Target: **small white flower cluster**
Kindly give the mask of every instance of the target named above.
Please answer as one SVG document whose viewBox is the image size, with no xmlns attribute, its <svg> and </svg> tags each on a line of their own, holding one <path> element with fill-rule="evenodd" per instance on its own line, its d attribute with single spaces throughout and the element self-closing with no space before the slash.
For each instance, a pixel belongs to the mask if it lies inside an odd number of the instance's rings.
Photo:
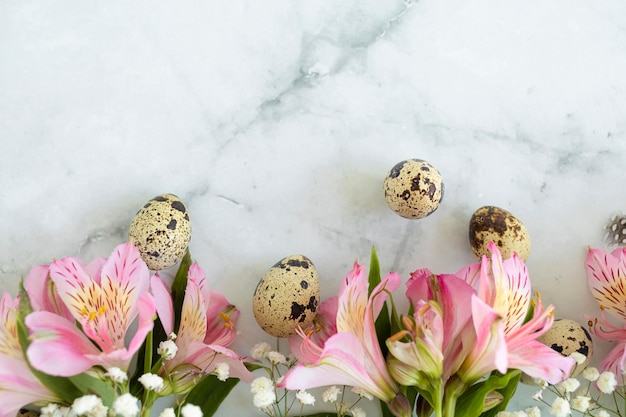
<svg viewBox="0 0 626 417">
<path fill-rule="evenodd" d="M 586 367 L 581 374 L 582 379 L 568 378 L 555 385 L 549 385 L 545 381 L 537 380 L 533 381 L 541 388 L 532 396 L 534 401 L 539 401 L 549 407 L 549 414 L 556 417 L 566 417 L 572 415 L 576 412 L 586 416 L 599 417 L 626 417 L 624 411 L 619 404 L 623 405 L 626 394 L 625 386 L 619 386 L 615 374 L 607 371 L 600 373 L 596 367 Z M 540 411 L 538 407 L 533 407 L 523 411 L 509 412 L 499 412 L 495 417 L 540 417 Z M 575 352 L 571 356 L 580 365 L 586 360 L 585 356 Z M 551 403 L 543 397 L 546 391 L 555 395 Z M 602 395 L 613 395 L 614 398 L 602 400 Z"/>
<path fill-rule="evenodd" d="M 366 417 L 366 414 L 364 410 L 355 406 L 361 398 L 365 398 L 369 400 L 373 400 L 373 396 L 369 393 L 359 388 L 351 387 L 351 391 L 360 397 L 352 403 L 343 401 L 343 397 L 344 391 L 334 385 L 326 388 L 322 395 L 322 401 L 329 403 L 335 403 L 336 412 L 338 416 L 344 416 L 351 415 L 354 417 Z"/>
<path fill-rule="evenodd" d="M 267 363 L 263 367 L 267 372 L 269 377 L 265 376 L 258 377 L 252 381 L 250 389 L 253 396 L 253 405 L 271 417 L 285 417 L 297 401 L 303 410 L 303 406 L 314 405 L 316 400 L 310 392 L 303 390 L 296 391 L 291 397 L 288 390 L 277 388 L 285 373 L 296 364 L 295 360 L 285 356 L 264 341 L 255 345 L 251 350 L 251 356 L 262 363 Z M 322 393 L 322 401 L 335 404 L 338 417 L 350 416 L 357 417 L 366 417 L 366 412 L 354 405 L 362 398 L 372 400 L 373 396 L 368 392 L 358 388 L 352 388 L 352 392 L 358 395 L 358 399 L 350 403 L 344 401 L 344 390 L 336 386 L 330 386 Z M 283 407 L 280 402 L 284 401 Z"/>
<path fill-rule="evenodd" d="M 142 410 L 142 405 L 139 399 L 127 392 L 128 386 L 122 386 L 129 380 L 126 372 L 116 367 L 110 367 L 102 376 L 111 381 L 119 390 L 110 408 L 104 405 L 102 399 L 95 395 L 85 395 L 74 400 L 70 407 L 66 407 L 51 403 L 41 408 L 40 417 L 138 417 Z M 163 389 L 164 379 L 157 375 L 148 373 L 141 376 L 138 380 L 147 391 L 157 392 Z M 200 407 L 190 404 L 185 404 L 180 410 L 182 417 L 202 417 L 203 413 Z M 166 408 L 158 417 L 176 417 L 176 411 L 172 408 Z"/>
</svg>

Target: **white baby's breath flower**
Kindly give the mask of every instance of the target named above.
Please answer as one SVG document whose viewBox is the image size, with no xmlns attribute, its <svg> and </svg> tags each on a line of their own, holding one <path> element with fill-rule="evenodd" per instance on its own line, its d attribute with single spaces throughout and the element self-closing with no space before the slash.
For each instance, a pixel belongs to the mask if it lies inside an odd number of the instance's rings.
<svg viewBox="0 0 626 417">
<path fill-rule="evenodd" d="M 145 389 L 158 392 L 162 389 L 164 380 L 159 376 L 151 373 L 147 373 L 139 377 L 138 381 L 143 385 Z"/>
<path fill-rule="evenodd" d="M 605 394 L 611 394 L 615 389 L 617 385 L 617 381 L 614 374 L 610 371 L 606 371 L 601 373 L 596 383 L 598 388 Z"/>
<path fill-rule="evenodd" d="M 304 390 L 300 390 L 296 393 L 296 397 L 302 405 L 314 405 L 315 401 L 315 399 L 313 395 L 308 392 Z"/>
<path fill-rule="evenodd" d="M 583 378 L 584 378 L 589 381 L 593 382 L 597 380 L 599 378 L 600 374 L 597 368 L 593 367 L 587 367 L 582 373 Z"/>
<path fill-rule="evenodd" d="M 275 351 L 269 351 L 266 356 L 270 363 L 274 364 L 274 365 L 286 363 L 286 358 L 282 353 Z"/>
<path fill-rule="evenodd" d="M 543 390 L 539 390 L 532 396 L 533 400 L 538 401 L 542 400 L 543 396 Z"/>
<path fill-rule="evenodd" d="M 175 341 L 177 337 L 177 334 L 173 332 L 171 332 L 168 336 L 168 340 Z"/>
<path fill-rule="evenodd" d="M 224 362 L 221 362 L 217 363 L 214 370 L 214 374 L 216 375 L 218 380 L 222 381 L 226 381 L 229 377 L 229 372 L 230 368 L 229 364 L 228 364 Z"/>
<path fill-rule="evenodd" d="M 256 393 L 253 398 L 253 402 L 254 406 L 260 409 L 264 409 L 274 404 L 276 400 L 276 396 L 274 390 L 265 389 L 267 390 L 260 391 Z"/>
<path fill-rule="evenodd" d="M 354 393 L 358 395 L 363 398 L 366 398 L 371 401 L 375 397 L 372 397 L 374 396 L 364 389 L 359 387 L 354 387 L 350 390 Z"/>
<path fill-rule="evenodd" d="M 176 417 L 175 412 L 173 408 L 169 407 L 170 408 L 165 408 L 159 415 L 159 417 Z"/>
<path fill-rule="evenodd" d="M 251 384 L 251 393 L 255 394 L 266 391 L 273 391 L 274 387 L 274 384 L 272 380 L 266 377 L 258 377 L 253 380 Z"/>
<path fill-rule="evenodd" d="M 337 401 L 338 397 L 338 396 L 341 392 L 341 391 L 337 386 L 333 385 L 326 388 L 322 395 L 322 400 L 325 402 L 332 402 L 330 403 Z"/>
<path fill-rule="evenodd" d="M 605 410 L 600 410 L 596 413 L 595 417 L 610 417 L 610 414 Z"/>
<path fill-rule="evenodd" d="M 58 404 L 51 403 L 44 407 L 40 409 L 40 417 L 65 417 L 69 415 L 69 408 L 65 407 L 60 407 Z"/>
<path fill-rule="evenodd" d="M 157 353 L 165 360 L 170 360 L 174 358 L 178 350 L 178 347 L 173 340 L 167 340 L 165 341 L 161 341 L 157 349 Z"/>
<path fill-rule="evenodd" d="M 107 412 L 108 408 L 103 405 L 101 398 L 94 395 L 85 395 L 75 399 L 72 404 L 71 409 L 76 415 L 80 416 L 84 415 L 90 417 L 106 417 Z"/>
<path fill-rule="evenodd" d="M 112 368 L 108 368 L 107 373 L 106 371 L 105 376 L 112 380 L 113 382 L 118 383 L 123 383 L 127 381 L 128 377 L 127 373 L 121 369 L 117 367 L 110 367 Z"/>
<path fill-rule="evenodd" d="M 366 417 L 366 414 L 364 410 L 360 408 L 356 407 L 354 407 L 351 411 L 353 417 Z"/>
<path fill-rule="evenodd" d="M 519 410 L 521 411 L 517 411 L 511 412 L 511 413 L 510 417 L 528 417 L 528 416 L 525 411 L 523 411 Z"/>
<path fill-rule="evenodd" d="M 580 353 L 575 351 L 576 352 L 571 353 L 569 356 L 575 360 L 578 365 L 580 365 L 584 363 L 587 359 L 588 358 L 584 355 Z"/>
<path fill-rule="evenodd" d="M 180 409 L 182 417 L 203 417 L 203 413 L 200 407 L 196 405 L 192 404 L 186 404 Z"/>
<path fill-rule="evenodd" d="M 119 396 L 113 403 L 111 408 L 114 413 L 123 417 L 134 417 L 138 415 L 140 410 L 139 404 L 139 400 L 128 392 Z"/>
<path fill-rule="evenodd" d="M 573 392 L 580 387 L 580 383 L 577 379 L 573 378 L 568 378 L 561 382 L 557 385 L 557 389 L 561 391 L 569 393 Z"/>
<path fill-rule="evenodd" d="M 265 358 L 270 351 L 271 351 L 271 347 L 268 343 L 264 342 L 261 342 L 254 345 L 251 351 L 251 356 L 255 359 L 259 360 Z"/>
<path fill-rule="evenodd" d="M 549 412 L 556 417 L 566 417 L 571 411 L 569 402 L 563 398 L 557 397 L 554 401 L 551 408 Z"/>
<path fill-rule="evenodd" d="M 581 396 L 579 395 L 574 398 L 571 402 L 571 408 L 582 413 L 585 413 L 590 408 L 591 404 L 591 398 L 587 396 Z"/>
<path fill-rule="evenodd" d="M 526 409 L 525 410 L 526 413 L 528 417 L 541 417 L 541 412 L 539 408 L 540 407 L 534 406 Z"/>
</svg>

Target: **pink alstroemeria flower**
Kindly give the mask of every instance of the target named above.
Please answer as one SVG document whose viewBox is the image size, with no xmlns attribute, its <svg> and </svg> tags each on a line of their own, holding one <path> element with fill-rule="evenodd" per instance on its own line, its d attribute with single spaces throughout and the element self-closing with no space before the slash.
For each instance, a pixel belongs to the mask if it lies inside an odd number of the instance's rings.
<svg viewBox="0 0 626 417">
<path fill-rule="evenodd" d="M 20 408 L 28 404 L 39 401 L 48 402 L 60 401 L 55 394 L 45 387 L 31 371 L 26 361 L 19 343 L 16 325 L 16 317 L 18 305 L 18 299 L 13 300 L 8 293 L 4 293 L 0 301 L 0 417 L 12 417 L 16 416 Z"/>
<path fill-rule="evenodd" d="M 405 385 L 413 385 L 430 392 L 435 410 L 441 412 L 440 407 L 443 403 L 444 389 L 453 376 L 458 375 L 468 386 L 495 369 L 506 373 L 507 356 L 501 317 L 488 305 L 478 298 L 474 289 L 465 280 L 450 274 L 436 275 L 427 269 L 423 269 L 413 272 L 407 284 L 407 295 L 414 310 L 412 320 L 405 318 L 405 330 L 390 338 L 387 343 L 393 357 L 389 360 L 392 376 Z M 458 308 L 466 305 L 470 308 Z"/>
<path fill-rule="evenodd" d="M 175 340 L 178 350 L 174 358 L 164 361 L 164 371 L 176 385 L 173 389 L 186 389 L 196 376 L 213 372 L 217 364 L 224 362 L 229 365 L 230 376 L 249 382 L 254 378 L 253 374 L 246 368 L 241 357 L 229 348 L 236 336 L 235 327 L 239 312 L 222 294 L 209 290 L 204 271 L 195 263 L 190 266 L 181 315 L 181 321 Z M 159 276 L 154 276 L 151 281 L 152 291 L 157 301 L 157 310 L 166 333 L 173 333 L 173 304 L 169 289 Z"/>
<path fill-rule="evenodd" d="M 604 358 L 598 366 L 603 371 L 610 371 L 614 373 L 619 383 L 623 385 L 623 374 L 626 362 L 626 252 L 626 248 L 618 248 L 609 253 L 603 250 L 589 248 L 585 265 L 586 269 L 588 285 L 593 296 L 599 304 L 601 311 L 601 319 L 590 320 L 592 334 L 603 340 L 618 342 Z M 619 321 L 620 325 L 612 324 L 606 317 L 605 312 L 608 312 L 611 316 Z"/>
<path fill-rule="evenodd" d="M 492 241 L 488 247 L 492 254 L 490 259 L 484 255 L 480 264 L 474 264 L 461 269 L 456 275 L 464 279 L 477 289 L 478 297 L 502 318 L 504 337 L 507 353 L 507 369 L 519 369 L 530 376 L 542 379 L 552 384 L 556 384 L 568 376 L 575 365 L 574 359 L 562 355 L 536 340 L 550 328 L 554 320 L 554 308 L 551 304 L 544 310 L 540 300 L 534 306 L 534 315 L 528 322 L 524 322 L 531 300 L 531 284 L 526 266 L 516 254 L 504 261 L 497 246 Z"/>
<path fill-rule="evenodd" d="M 57 294 L 55 285 L 50 276 L 50 265 L 39 265 L 31 269 L 24 281 L 24 287 L 28 295 L 28 299 L 34 311 L 48 311 L 59 315 L 65 317 L 70 320 L 74 320 L 72 314 L 68 308 Z M 96 263 L 99 264 L 100 260 Z"/>
<path fill-rule="evenodd" d="M 49 267 L 49 273 L 58 295 L 72 315 L 72 320 L 51 311 L 35 311 L 26 317 L 26 325 L 30 329 L 32 341 L 27 351 L 28 359 L 35 368 L 52 375 L 69 376 L 78 374 L 98 365 L 108 368 L 114 366 L 127 370 L 133 356 L 141 346 L 147 335 L 153 328 L 153 317 L 156 311 L 154 301 L 149 291 L 149 271 L 136 248 L 129 242 L 116 247 L 108 260 L 100 259 L 85 267 L 79 259 L 69 257 L 55 261 Z M 138 326 L 128 346 L 124 343 L 129 329 L 137 317 Z M 80 323 L 80 328 L 73 321 Z"/>
<path fill-rule="evenodd" d="M 360 388 L 387 403 L 395 416 L 407 416 L 411 415 L 411 408 L 406 398 L 400 393 L 399 388 L 389 373 L 379 345 L 375 328 L 375 322 L 389 294 L 401 284 L 398 274 L 392 273 L 383 278 L 368 297 L 368 278 L 363 267 L 356 262 L 353 269 L 347 274 L 342 282 L 337 300 L 336 333 L 332 335 L 321 345 L 315 343 L 323 341 L 303 334 L 304 339 L 299 354 L 305 358 L 305 362 L 297 365 L 286 374 L 279 387 L 290 389 L 306 389 L 328 385 L 346 385 Z"/>
</svg>

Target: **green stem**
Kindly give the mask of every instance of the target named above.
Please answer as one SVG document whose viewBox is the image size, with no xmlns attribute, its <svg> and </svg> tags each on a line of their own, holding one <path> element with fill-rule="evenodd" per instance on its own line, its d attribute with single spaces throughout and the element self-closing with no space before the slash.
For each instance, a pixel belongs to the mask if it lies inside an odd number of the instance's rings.
<svg viewBox="0 0 626 417">
<path fill-rule="evenodd" d="M 150 373 L 152 366 L 153 344 L 153 331 L 150 331 L 147 336 L 145 344 L 144 369 L 144 373 Z"/>
<path fill-rule="evenodd" d="M 454 378 L 448 382 L 445 389 L 444 398 L 443 417 L 451 417 L 455 416 L 456 406 L 457 400 L 460 396 L 467 388 L 466 384 L 459 378 Z"/>
</svg>

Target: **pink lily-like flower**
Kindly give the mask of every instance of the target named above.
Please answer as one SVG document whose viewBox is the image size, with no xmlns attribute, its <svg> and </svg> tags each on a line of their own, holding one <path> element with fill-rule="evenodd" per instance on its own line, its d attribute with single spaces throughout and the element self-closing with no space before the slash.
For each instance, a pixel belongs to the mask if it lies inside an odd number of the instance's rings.
<svg viewBox="0 0 626 417">
<path fill-rule="evenodd" d="M 324 346 L 325 342 L 333 335 L 337 333 L 337 327 L 336 323 L 338 304 L 338 297 L 334 296 L 323 301 L 318 305 L 317 314 L 313 322 L 308 328 L 304 329 L 299 328 L 296 334 L 287 338 L 290 346 L 290 351 L 300 363 L 307 364 L 315 363 L 319 358 L 320 353 L 319 346 Z M 307 352 L 308 348 L 312 348 L 314 352 Z"/>
<path fill-rule="evenodd" d="M 156 311 L 154 301 L 149 291 L 149 271 L 136 248 L 130 242 L 117 246 L 108 260 L 100 259 L 85 267 L 80 260 L 70 257 L 55 261 L 49 267 L 49 273 L 58 295 L 71 314 L 73 320 L 51 311 L 35 311 L 26 317 L 26 325 L 30 329 L 32 341 L 27 351 L 28 359 L 35 368 L 52 375 L 69 376 L 78 374 L 98 365 L 108 368 L 114 366 L 127 370 L 133 356 L 141 346 L 147 335 L 153 328 L 153 317 Z M 128 346 L 124 342 L 131 325 L 138 317 L 138 326 Z M 81 326 L 75 325 L 74 320 Z"/>
<path fill-rule="evenodd" d="M 24 281 L 24 287 L 28 296 L 29 301 L 34 311 L 48 311 L 59 315 L 65 317 L 70 320 L 74 320 L 72 314 L 68 308 L 63 302 L 57 293 L 55 285 L 50 276 L 50 265 L 39 265 L 31 269 Z M 100 264 L 102 260 L 98 260 L 96 264 Z"/>
<path fill-rule="evenodd" d="M 14 417 L 24 405 L 39 401 L 46 402 L 60 401 L 56 395 L 43 385 L 31 371 L 24 356 L 18 340 L 16 318 L 18 303 L 18 299 L 13 300 L 8 293 L 4 293 L 0 301 L 0 417 Z"/>
<path fill-rule="evenodd" d="M 190 388 L 195 377 L 213 372 L 217 364 L 224 363 L 229 365 L 230 376 L 249 382 L 254 378 L 253 374 L 246 368 L 241 357 L 229 348 L 236 336 L 235 327 L 239 312 L 222 294 L 209 290 L 204 271 L 195 263 L 189 267 L 187 284 L 182 308 L 180 325 L 175 340 L 178 350 L 174 358 L 165 361 L 163 372 L 173 383 L 172 391 L 183 391 Z M 151 281 L 152 291 L 157 301 L 157 310 L 166 333 L 173 333 L 173 304 L 169 289 L 157 274 Z"/>
<path fill-rule="evenodd" d="M 299 354 L 306 358 L 305 363 L 300 363 L 286 374 L 279 386 L 289 389 L 305 389 L 328 385 L 346 385 L 360 388 L 388 404 L 392 412 L 398 416 L 408 416 L 411 412 L 411 408 L 387 369 L 386 362 L 379 345 L 375 328 L 375 322 L 389 294 L 401 284 L 398 274 L 392 273 L 383 278 L 368 298 L 368 279 L 362 266 L 355 262 L 353 269 L 346 276 L 342 282 L 337 300 L 336 333 L 332 335 L 321 345 L 315 344 L 316 340 L 308 335 L 303 334 L 304 340 Z"/>
<path fill-rule="evenodd" d="M 534 306 L 533 316 L 528 322 L 524 322 L 531 300 L 531 286 L 527 268 L 516 254 L 504 261 L 497 246 L 492 241 L 488 247 L 492 254 L 490 259 L 484 255 L 480 264 L 471 265 L 460 270 L 456 275 L 464 279 L 477 289 L 478 297 L 503 319 L 503 332 L 507 350 L 506 367 L 510 369 L 519 369 L 530 376 L 542 379 L 552 384 L 558 383 L 569 375 L 575 364 L 575 360 L 562 355 L 536 340 L 550 328 L 554 320 L 554 308 L 551 304 L 544 310 L 540 300 Z"/>
<path fill-rule="evenodd" d="M 587 280 L 589 288 L 593 296 L 599 304 L 602 311 L 600 319 L 590 320 L 591 332 L 600 339 L 617 342 L 613 348 L 604 358 L 598 366 L 603 371 L 610 371 L 614 373 L 619 383 L 623 384 L 623 374 L 626 362 L 626 248 L 618 248 L 609 253 L 603 250 L 589 248 L 586 263 Z M 620 325 L 613 324 L 607 318 L 605 312 L 608 312 L 611 316 L 619 321 Z"/>
</svg>

